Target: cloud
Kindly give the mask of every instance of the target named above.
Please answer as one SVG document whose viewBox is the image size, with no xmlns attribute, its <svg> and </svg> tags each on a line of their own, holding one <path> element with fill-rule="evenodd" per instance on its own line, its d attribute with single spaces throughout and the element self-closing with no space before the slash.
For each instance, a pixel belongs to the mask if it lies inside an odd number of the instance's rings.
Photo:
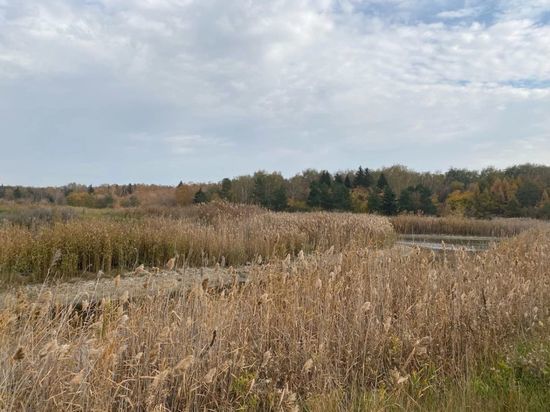
<svg viewBox="0 0 550 412">
<path fill-rule="evenodd" d="M 440 12 L 436 16 L 442 19 L 460 19 L 477 15 L 479 13 L 480 9 L 474 8 L 464 8 L 462 9 L 452 10 Z"/>
<path fill-rule="evenodd" d="M 224 147 L 230 147 L 231 143 L 223 139 L 219 139 L 210 137 L 206 137 L 198 135 L 180 135 L 176 136 L 171 136 L 164 139 L 164 142 L 169 145 L 173 154 L 187 154 L 202 151 L 209 151 L 211 152 Z"/>
<path fill-rule="evenodd" d="M 430 1 L 286 0 L 259 2 L 208 0 L 100 0 L 83 2 L 30 0 L 26 2 L 0 2 L 0 121 L 2 125 L 0 167 L 16 167 L 11 154 L 41 150 L 30 166 L 9 178 L 32 183 L 49 158 L 55 161 L 50 182 L 63 183 L 86 157 L 94 156 L 97 168 L 81 178 L 109 181 L 121 179 L 180 181 L 180 172 L 195 180 L 217 179 L 262 168 L 292 173 L 309 166 L 336 169 L 368 163 L 371 167 L 398 162 L 429 170 L 478 158 L 487 161 L 509 158 L 495 150 L 478 157 L 473 144 L 479 141 L 519 149 L 524 138 L 541 154 L 547 141 L 531 137 L 550 135 L 550 126 L 545 120 L 550 109 L 550 26 L 539 21 L 550 9 L 549 1 L 483 1 Z M 113 166 L 116 156 L 104 153 L 107 146 L 119 151 L 130 150 L 133 158 L 149 159 L 147 171 L 116 158 L 127 174 L 119 177 Z M 201 161 L 180 163 L 179 158 L 197 158 L 199 153 Z M 134 136 L 147 136 L 138 144 Z"/>
</svg>

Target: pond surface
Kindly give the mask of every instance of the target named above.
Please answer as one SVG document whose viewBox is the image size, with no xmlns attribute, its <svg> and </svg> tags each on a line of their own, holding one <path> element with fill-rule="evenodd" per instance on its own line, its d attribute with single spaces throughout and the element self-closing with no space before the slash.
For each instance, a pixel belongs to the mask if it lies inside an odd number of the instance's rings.
<svg viewBox="0 0 550 412">
<path fill-rule="evenodd" d="M 495 237 L 469 236 L 440 235 L 434 234 L 418 234 L 414 235 L 404 234 L 399 235 L 396 243 L 399 245 L 424 248 L 437 251 L 450 250 L 463 250 L 473 252 L 478 252 L 488 249 L 490 245 L 498 241 L 499 239 Z"/>
</svg>

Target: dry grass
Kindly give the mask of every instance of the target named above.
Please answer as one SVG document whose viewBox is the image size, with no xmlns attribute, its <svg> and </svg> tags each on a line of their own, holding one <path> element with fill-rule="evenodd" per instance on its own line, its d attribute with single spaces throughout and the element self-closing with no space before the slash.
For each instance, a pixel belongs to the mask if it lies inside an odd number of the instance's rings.
<svg viewBox="0 0 550 412">
<path fill-rule="evenodd" d="M 550 315 L 550 230 L 540 229 L 524 233 L 480 254 L 459 254 L 452 263 L 421 250 L 404 257 L 398 250 L 380 251 L 349 245 L 340 253 L 329 251 L 267 265 L 254 265 L 251 284 L 221 295 L 208 293 L 198 286 L 186 295 L 170 299 L 161 293 L 142 301 L 103 302 L 85 322 L 66 309 L 55 308 L 47 289 L 39 302 L 30 302 L 22 295 L 15 306 L 0 313 L 0 409 L 11 410 L 259 410 L 292 410 L 327 407 L 327 399 L 336 398 L 334 409 L 349 410 L 349 394 L 377 389 L 382 394 L 404 388 L 417 400 L 444 379 L 463 376 L 475 362 L 490 358 L 507 342 L 540 329 Z M 316 246 L 330 245 L 327 235 L 345 245 L 343 232 L 336 236 L 323 215 L 283 216 L 251 222 L 252 238 L 258 242 L 261 229 L 275 225 L 317 224 Z M 351 220 L 346 226 L 357 236 L 360 231 Z M 344 221 L 352 217 L 339 215 Z"/>
<path fill-rule="evenodd" d="M 473 219 L 461 217 L 434 217 L 410 215 L 400 215 L 395 217 L 391 218 L 391 222 L 397 232 L 404 234 L 440 234 L 455 235 L 478 236 L 490 236 L 503 237 L 516 235 L 526 230 L 539 226 L 548 225 L 547 223 L 539 220 L 518 218 L 496 218 L 489 220 Z"/>
<path fill-rule="evenodd" d="M 162 267 L 166 262 L 175 257 L 174 266 L 202 266 L 224 263 L 230 265 L 239 265 L 259 259 L 266 261 L 289 254 L 294 255 L 300 251 L 325 250 L 333 246 L 337 252 L 356 245 L 375 247 L 391 241 L 393 230 L 387 219 L 374 216 L 349 214 L 333 215 L 326 213 L 298 214 L 259 212 L 249 207 L 227 206 L 223 208 L 191 208 L 187 216 L 176 219 L 165 217 L 123 218 L 99 217 L 73 220 L 65 223 L 58 222 L 33 229 L 12 224 L 0 225 L 0 271 L 8 282 L 14 274 L 25 274 L 38 281 L 53 277 L 71 277 L 87 272 L 133 269 L 141 264 L 151 267 Z"/>
</svg>

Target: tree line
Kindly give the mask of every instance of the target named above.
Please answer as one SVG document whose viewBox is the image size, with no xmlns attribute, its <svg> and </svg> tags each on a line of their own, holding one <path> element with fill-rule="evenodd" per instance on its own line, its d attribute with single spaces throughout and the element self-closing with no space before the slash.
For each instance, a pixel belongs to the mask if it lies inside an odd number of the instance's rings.
<svg viewBox="0 0 550 412">
<path fill-rule="evenodd" d="M 215 183 L 180 183 L 175 187 L 137 184 L 90 186 L 71 184 L 58 188 L 38 188 L 0 185 L 0 200 L 23 203 L 67 204 L 73 206 L 102 208 L 148 206 L 177 206 L 221 200 L 238 203 L 256 204 L 275 211 L 307 211 L 320 210 L 393 215 L 400 213 L 410 213 L 430 215 L 457 215 L 482 218 L 498 216 L 515 217 L 529 217 L 550 219 L 550 166 L 526 164 L 503 169 L 489 168 L 480 171 L 452 168 L 446 172 L 430 172 L 420 173 L 399 165 L 376 170 L 361 166 L 356 169 L 333 173 L 309 169 L 289 178 L 285 178 L 279 173 L 259 171 L 254 174 L 224 179 Z"/>
</svg>

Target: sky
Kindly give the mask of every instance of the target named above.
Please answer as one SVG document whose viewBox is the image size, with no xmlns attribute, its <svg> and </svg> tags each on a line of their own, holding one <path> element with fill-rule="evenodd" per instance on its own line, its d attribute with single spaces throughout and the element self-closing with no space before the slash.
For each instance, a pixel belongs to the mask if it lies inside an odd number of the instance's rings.
<svg viewBox="0 0 550 412">
<path fill-rule="evenodd" d="M 216 181 L 264 169 L 289 176 L 308 168 L 336 171 L 362 166 L 372 168 L 401 164 L 419 171 L 434 171 L 457 167 L 479 169 L 490 166 L 500 167 L 529 162 L 550 165 L 550 0 L 465 1 L 441 0 L 0 0 L 0 184 L 45 186 L 75 182 L 90 184 L 138 182 L 168 184 L 184 181 Z"/>
</svg>

